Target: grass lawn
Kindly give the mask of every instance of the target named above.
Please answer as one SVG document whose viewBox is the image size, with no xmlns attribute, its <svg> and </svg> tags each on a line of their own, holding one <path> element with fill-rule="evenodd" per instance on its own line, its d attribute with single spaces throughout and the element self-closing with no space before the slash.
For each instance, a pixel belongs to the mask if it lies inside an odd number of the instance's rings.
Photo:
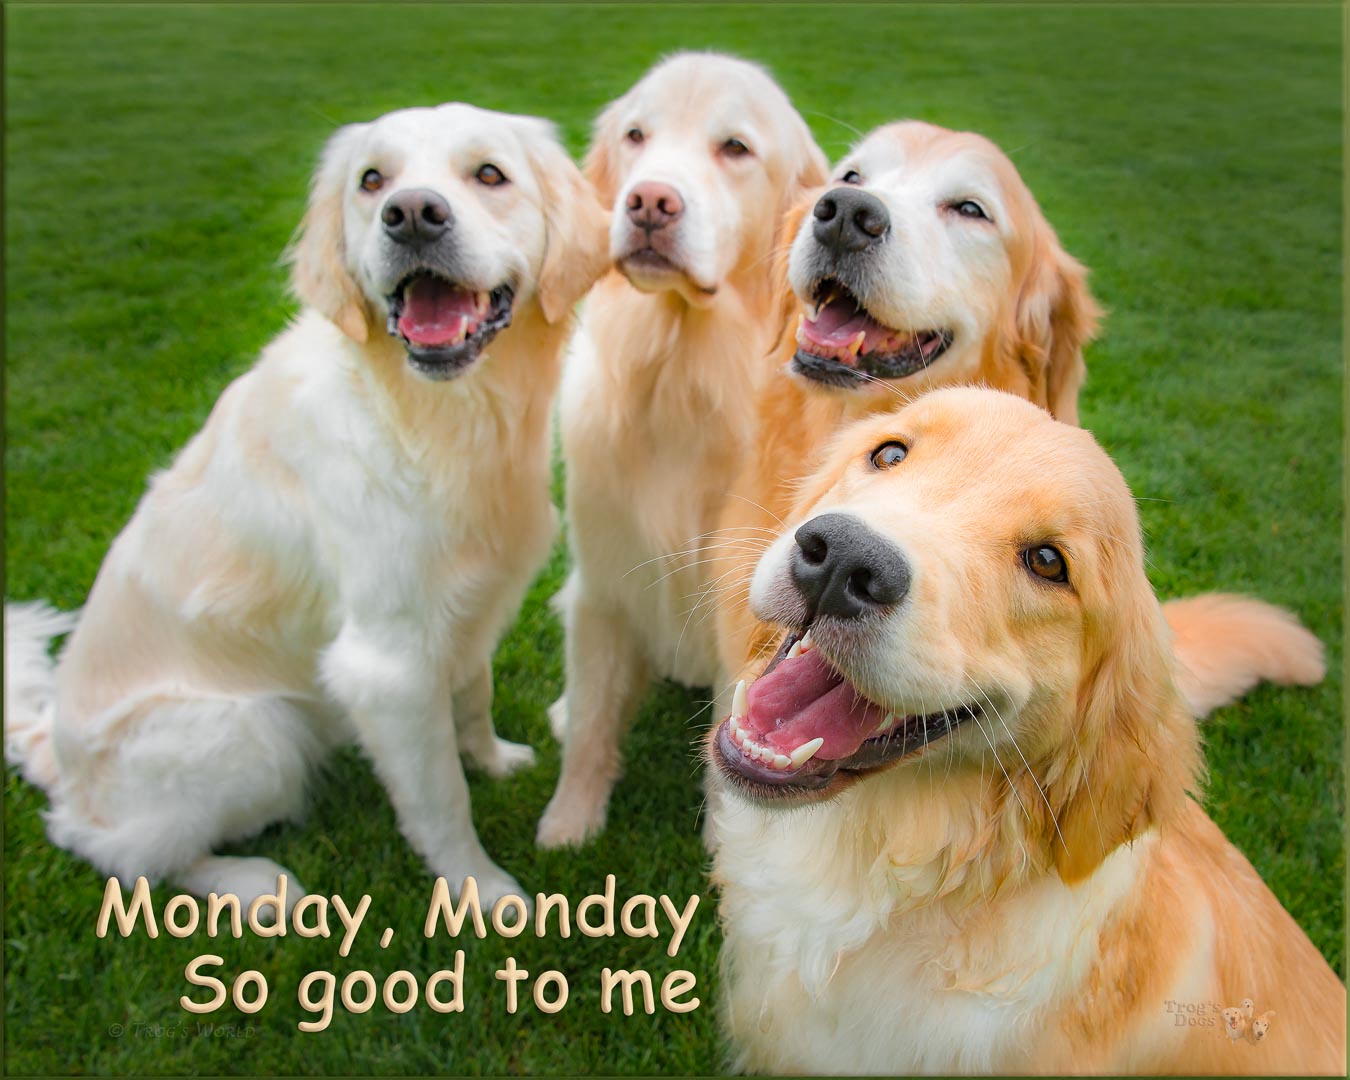
<svg viewBox="0 0 1350 1080">
<path fill-rule="evenodd" d="M 453 99 L 553 117 L 580 153 L 593 115 L 660 55 L 683 46 L 727 49 L 768 63 L 833 158 L 870 126 L 907 115 L 982 131 L 1009 150 L 1069 249 L 1086 262 L 1110 315 L 1090 360 L 1082 419 L 1116 457 L 1142 503 L 1154 583 L 1164 597 L 1217 588 L 1248 591 L 1296 609 L 1327 645 L 1331 676 L 1316 690 L 1262 689 L 1207 722 L 1210 811 L 1344 976 L 1342 716 L 1341 15 L 1339 8 L 733 7 L 6 7 L 6 597 L 79 605 L 152 470 L 165 464 L 291 312 L 277 258 L 301 214 L 310 165 L 333 126 L 404 106 Z M 432 972 L 453 962 L 455 942 L 420 937 L 431 882 L 396 830 L 388 801 L 363 760 L 344 753 L 318 784 L 307 825 L 272 830 L 248 848 L 291 867 L 311 889 L 373 898 L 368 927 L 345 960 L 333 941 L 95 938 L 103 878 L 45 842 L 42 795 L 8 773 L 5 793 L 4 1058 L 8 1073 L 707 1072 L 720 1068 L 716 921 L 708 892 L 676 962 L 661 941 L 495 938 L 466 945 L 466 1012 L 338 1015 L 325 1033 L 299 1034 L 296 985 L 310 969 Z M 561 631 L 546 605 L 566 565 L 559 547 L 497 655 L 497 729 L 540 749 L 541 765 L 504 783 L 473 779 L 474 815 L 487 848 L 529 888 L 583 897 L 616 873 L 619 896 L 666 893 L 678 901 L 705 888 L 696 820 L 701 794 L 690 750 L 702 693 L 666 686 L 651 694 L 636 724 L 607 834 L 578 854 L 536 853 L 532 835 L 560 767 L 543 711 L 561 689 Z M 204 1032 L 178 1006 L 184 964 L 205 951 L 222 955 L 227 973 L 258 967 L 273 988 L 265 1010 L 251 1018 L 226 1007 L 206 1020 L 244 1030 Z M 602 966 L 693 970 L 703 1007 L 688 1015 L 602 1015 L 597 980 Z M 560 968 L 574 985 L 563 1013 L 507 1012 L 493 972 L 510 953 L 531 973 Z M 398 932 L 387 951 L 378 946 L 383 926 Z"/>
</svg>

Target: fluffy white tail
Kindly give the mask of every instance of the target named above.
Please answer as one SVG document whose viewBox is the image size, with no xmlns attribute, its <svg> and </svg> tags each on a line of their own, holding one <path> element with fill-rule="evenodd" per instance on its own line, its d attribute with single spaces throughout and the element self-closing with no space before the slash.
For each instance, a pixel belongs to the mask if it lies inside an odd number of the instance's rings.
<svg viewBox="0 0 1350 1080">
<path fill-rule="evenodd" d="M 73 629 L 79 613 L 62 613 L 43 602 L 4 605 L 4 754 L 8 762 L 19 767 L 27 781 L 48 790 L 56 783 L 57 769 L 52 742 L 52 732 L 56 702 L 55 665 L 48 650 L 52 639 Z"/>
<path fill-rule="evenodd" d="M 1194 715 L 1198 718 L 1241 697 L 1263 680 L 1286 685 L 1315 685 L 1325 677 L 1324 645 L 1289 611 L 1249 597 L 1215 593 L 1169 601 L 1163 605 L 1163 613 L 1174 634 L 1174 650 L 1178 661 L 1177 682 Z"/>
</svg>

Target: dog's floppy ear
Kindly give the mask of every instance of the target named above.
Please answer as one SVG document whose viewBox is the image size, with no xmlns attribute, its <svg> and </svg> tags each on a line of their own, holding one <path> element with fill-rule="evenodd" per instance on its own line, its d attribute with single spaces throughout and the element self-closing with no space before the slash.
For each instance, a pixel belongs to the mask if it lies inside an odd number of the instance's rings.
<svg viewBox="0 0 1350 1080">
<path fill-rule="evenodd" d="M 788 281 L 788 270 L 792 245 L 806 215 L 813 207 L 828 179 L 829 169 L 828 160 L 815 142 L 805 122 L 794 115 L 794 134 L 795 152 L 792 162 L 792 174 L 786 186 L 777 217 L 772 247 L 771 278 L 773 293 L 772 311 L 780 331 L 771 350 L 775 353 L 786 347 L 786 342 L 794 332 L 798 309 L 796 299 Z"/>
<path fill-rule="evenodd" d="M 1077 395 L 1087 373 L 1082 351 L 1093 336 L 1102 312 L 1086 286 L 1087 269 L 1064 250 L 1050 227 L 1042 219 L 1038 227 L 1031 263 L 1018 297 L 1015 318 L 1015 345 L 1017 357 L 1030 379 L 1034 401 L 1048 409 L 1055 418 L 1069 424 L 1078 425 Z"/>
<path fill-rule="evenodd" d="M 548 322 L 557 323 L 587 292 L 609 265 L 608 215 L 598 199 L 592 183 L 583 176 L 561 145 L 551 124 L 532 118 L 525 140 L 541 192 L 546 223 L 546 247 L 537 287 L 540 306 Z"/>
<path fill-rule="evenodd" d="M 1162 613 L 1141 569 L 1118 582 L 1111 613 L 1085 625 L 1085 676 L 1079 688 L 1073 734 L 1066 742 L 1063 781 L 1050 800 L 1058 804 L 1058 828 L 1047 835 L 1061 879 L 1071 885 L 1089 876 L 1116 848 L 1135 839 L 1150 827 L 1169 821 L 1184 808 L 1187 792 L 1199 787 L 1202 769 L 1197 725 L 1173 684 L 1170 641 Z M 1115 574 L 1109 559 L 1103 564 L 1103 574 Z"/>
<path fill-rule="evenodd" d="M 582 164 L 582 172 L 593 187 L 597 197 L 606 208 L 612 208 L 617 197 L 620 181 L 617 164 L 614 159 L 614 148 L 619 139 L 618 127 L 621 115 L 627 104 L 627 94 L 609 104 L 598 116 L 594 123 L 590 143 Z"/>
<path fill-rule="evenodd" d="M 356 124 L 340 128 L 328 141 L 313 179 L 306 213 L 288 253 L 292 269 L 292 290 L 301 302 L 323 314 L 357 343 L 366 343 L 370 332 L 371 311 L 363 294 L 347 268 L 344 232 L 344 194 L 349 171 L 352 148 L 365 125 Z"/>
<path fill-rule="evenodd" d="M 789 282 L 789 266 L 792 244 L 806 216 L 813 207 L 818 195 L 818 188 L 797 190 L 797 202 L 781 215 L 770 268 L 773 293 L 772 310 L 777 321 L 778 333 L 770 349 L 775 355 L 785 349 L 795 333 L 799 309 L 798 302 Z"/>
</svg>

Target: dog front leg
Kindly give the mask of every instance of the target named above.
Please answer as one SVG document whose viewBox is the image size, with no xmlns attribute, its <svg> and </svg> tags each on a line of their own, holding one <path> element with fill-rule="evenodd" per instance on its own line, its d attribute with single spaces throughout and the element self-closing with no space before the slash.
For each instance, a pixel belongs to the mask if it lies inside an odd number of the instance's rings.
<svg viewBox="0 0 1350 1080">
<path fill-rule="evenodd" d="M 466 761 L 496 778 L 504 778 L 519 769 L 533 766 L 536 756 L 531 746 L 511 742 L 500 737 L 495 732 L 491 712 L 493 696 L 493 680 L 491 662 L 487 660 L 466 685 L 454 693 L 452 700 L 461 753 Z"/>
<path fill-rule="evenodd" d="M 468 786 L 459 757 L 451 699 L 443 659 L 426 656 L 417 629 L 368 628 L 349 621 L 321 659 L 325 686 L 349 713 L 359 744 L 367 755 L 393 804 L 402 834 L 435 875 L 444 876 L 454 890 L 467 875 L 476 877 L 480 895 L 487 904 L 506 894 L 525 895 L 516 881 L 493 863 L 482 846 L 473 827 Z"/>
<path fill-rule="evenodd" d="M 648 682 L 647 664 L 637 634 L 620 612 L 594 607 L 578 596 L 571 604 L 566 623 L 566 723 L 561 774 L 557 788 L 540 822 L 536 842 L 549 848 L 578 844 L 604 827 L 608 800 L 619 774 L 623 730 Z"/>
</svg>

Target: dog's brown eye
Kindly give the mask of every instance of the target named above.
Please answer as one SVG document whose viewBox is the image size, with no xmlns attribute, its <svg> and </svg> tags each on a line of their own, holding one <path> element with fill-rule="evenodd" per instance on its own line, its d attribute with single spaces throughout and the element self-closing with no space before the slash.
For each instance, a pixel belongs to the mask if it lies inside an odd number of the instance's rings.
<svg viewBox="0 0 1350 1080">
<path fill-rule="evenodd" d="M 478 181 L 486 186 L 497 186 L 508 183 L 508 179 L 498 167 L 490 163 L 485 163 L 477 170 L 475 177 Z"/>
<path fill-rule="evenodd" d="M 888 441 L 875 449 L 870 456 L 870 461 L 875 468 L 883 470 L 892 468 L 904 460 L 908 452 L 907 448 L 903 443 L 896 441 Z"/>
<path fill-rule="evenodd" d="M 625 135 L 625 139 L 630 143 L 635 145 L 639 145 L 643 143 L 645 137 L 643 132 L 638 127 L 633 127 L 628 130 Z"/>
<path fill-rule="evenodd" d="M 750 148 L 741 140 L 734 138 L 729 138 L 723 144 L 720 151 L 725 155 L 731 157 L 741 157 L 751 154 Z"/>
<path fill-rule="evenodd" d="M 368 169 L 363 175 L 361 179 L 361 188 L 368 192 L 374 192 L 380 190 L 384 184 L 384 178 L 378 170 L 374 169 Z"/>
<path fill-rule="evenodd" d="M 1023 559 L 1028 568 L 1039 577 L 1045 580 L 1058 583 L 1068 583 L 1067 564 L 1061 552 L 1053 546 L 1043 545 L 1030 548 L 1023 552 Z"/>
<path fill-rule="evenodd" d="M 856 185 L 861 184 L 862 179 L 859 173 L 855 170 L 848 170 L 841 178 L 841 182 L 845 184 Z"/>
<path fill-rule="evenodd" d="M 963 200 L 949 204 L 949 208 L 960 217 L 987 221 L 991 220 L 981 205 L 973 200 Z"/>
</svg>

